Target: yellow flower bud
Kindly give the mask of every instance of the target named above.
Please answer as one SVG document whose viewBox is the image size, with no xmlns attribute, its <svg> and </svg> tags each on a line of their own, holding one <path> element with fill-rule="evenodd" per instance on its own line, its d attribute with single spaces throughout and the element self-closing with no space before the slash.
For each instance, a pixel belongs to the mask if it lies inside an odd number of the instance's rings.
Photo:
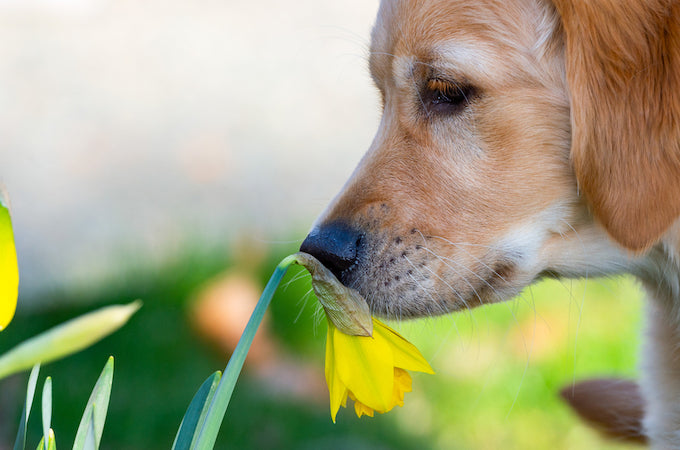
<svg viewBox="0 0 680 450">
<path fill-rule="evenodd" d="M 319 301 L 325 310 L 327 318 L 339 329 L 345 334 L 359 336 L 371 336 L 373 326 L 369 309 L 365 300 L 356 290 L 349 288 L 340 283 L 331 271 L 324 266 L 315 258 L 307 253 L 300 252 L 291 256 L 297 264 L 304 266 L 310 273 L 312 277 L 312 286 Z"/>
<path fill-rule="evenodd" d="M 3 201 L 2 193 L 0 191 L 0 332 L 10 323 L 14 315 L 17 303 L 19 278 L 16 252 L 10 214 L 8 206 Z"/>
</svg>

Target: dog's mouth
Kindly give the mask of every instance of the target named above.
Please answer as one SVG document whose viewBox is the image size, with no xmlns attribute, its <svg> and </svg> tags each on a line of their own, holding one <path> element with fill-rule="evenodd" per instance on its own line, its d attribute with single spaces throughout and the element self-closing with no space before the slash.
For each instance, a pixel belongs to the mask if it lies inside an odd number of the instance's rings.
<svg viewBox="0 0 680 450">
<path fill-rule="evenodd" d="M 366 233 L 341 222 L 335 222 L 314 229 L 302 244 L 301 251 L 312 254 L 325 266 L 347 287 L 357 290 L 367 301 L 373 314 L 380 316 L 399 319 L 439 315 L 505 300 L 518 292 L 512 280 L 516 277 L 518 256 L 467 243 L 454 243 L 444 238 L 426 234 L 416 228 L 401 232 Z"/>
<path fill-rule="evenodd" d="M 366 253 L 365 257 L 350 270 L 343 272 L 341 280 L 344 284 L 355 289 L 367 299 L 372 311 L 378 315 L 399 319 L 439 315 L 505 300 L 517 291 L 510 289 L 516 266 L 513 260 L 497 256 L 492 258 L 489 254 L 478 258 L 462 251 L 445 254 L 431 242 L 410 245 L 403 241 L 398 244 L 394 238 L 392 245 L 385 245 Z"/>
</svg>

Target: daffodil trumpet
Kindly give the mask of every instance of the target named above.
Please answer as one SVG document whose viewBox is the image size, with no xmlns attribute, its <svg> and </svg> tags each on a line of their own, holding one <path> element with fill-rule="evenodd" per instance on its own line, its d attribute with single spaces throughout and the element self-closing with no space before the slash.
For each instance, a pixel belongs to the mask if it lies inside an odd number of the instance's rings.
<svg viewBox="0 0 680 450">
<path fill-rule="evenodd" d="M 340 406 L 346 407 L 347 396 L 353 400 L 357 416 L 367 415 L 372 417 L 374 412 L 384 413 L 404 404 L 404 394 L 411 391 L 412 378 L 407 370 L 434 374 L 433 370 L 416 347 L 391 328 L 378 320 L 373 318 L 373 336 L 368 337 L 347 335 L 338 330 L 329 320 L 326 347 L 325 373 L 330 395 L 330 412 L 334 423 Z"/>
</svg>

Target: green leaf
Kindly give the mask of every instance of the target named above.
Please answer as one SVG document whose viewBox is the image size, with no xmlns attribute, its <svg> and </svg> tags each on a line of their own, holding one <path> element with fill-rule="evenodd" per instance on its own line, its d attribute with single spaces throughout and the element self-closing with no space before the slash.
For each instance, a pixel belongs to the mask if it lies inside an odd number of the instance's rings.
<svg viewBox="0 0 680 450">
<path fill-rule="evenodd" d="M 56 450 L 56 441 L 54 433 L 54 432 L 50 427 L 48 434 L 48 440 L 47 449 L 50 450 Z M 43 436 L 37 448 L 37 450 L 44 450 L 45 446 L 45 437 Z"/>
<path fill-rule="evenodd" d="M 16 440 L 14 446 L 14 450 L 25 450 L 26 429 L 32 405 L 39 372 L 40 364 L 36 364 L 33 368 L 29 377 L 26 398 L 18 431 Z"/>
<path fill-rule="evenodd" d="M 101 439 L 106 418 L 109 402 L 113 379 L 114 363 L 113 357 L 109 357 L 94 387 L 87 403 L 77 431 L 73 447 L 73 450 L 81 450 L 85 448 L 86 437 L 91 426 L 95 430 L 93 436 L 95 445 L 93 449 L 98 449 Z"/>
<path fill-rule="evenodd" d="M 93 405 L 93 408 L 91 412 L 87 421 L 87 432 L 84 438 L 83 443 L 83 450 L 96 450 L 98 447 L 98 440 L 96 436 L 95 426 L 95 422 L 96 406 Z"/>
<path fill-rule="evenodd" d="M 44 435 L 43 441 L 44 445 L 44 450 L 49 450 L 49 446 L 51 426 L 52 402 L 52 382 L 51 377 L 47 377 L 45 381 L 42 393 L 42 419 Z"/>
<path fill-rule="evenodd" d="M 136 301 L 126 305 L 113 305 L 101 308 L 66 322 L 21 343 L 4 354 L 0 356 L 0 379 L 17 372 L 28 369 L 37 363 L 47 363 L 79 351 L 90 346 L 115 331 L 127 322 L 130 317 L 140 308 L 142 302 Z"/>
<path fill-rule="evenodd" d="M 266 286 L 226 367 L 211 401 L 204 421 L 191 447 L 193 449 L 208 450 L 213 448 L 222 422 L 232 395 L 233 391 L 252 341 L 272 297 L 282 278 L 290 265 L 295 262 L 295 257 L 291 255 L 283 259 L 276 268 Z"/>
<path fill-rule="evenodd" d="M 50 428 L 49 433 L 48 446 L 48 450 L 56 450 L 56 440 L 55 435 L 53 429 Z"/>
<path fill-rule="evenodd" d="M 217 371 L 210 376 L 200 387 L 195 395 L 186 411 L 179 428 L 171 450 L 189 450 L 195 442 L 198 434 L 205 420 L 208 408 L 216 390 L 218 384 L 221 377 L 221 372 Z"/>
</svg>

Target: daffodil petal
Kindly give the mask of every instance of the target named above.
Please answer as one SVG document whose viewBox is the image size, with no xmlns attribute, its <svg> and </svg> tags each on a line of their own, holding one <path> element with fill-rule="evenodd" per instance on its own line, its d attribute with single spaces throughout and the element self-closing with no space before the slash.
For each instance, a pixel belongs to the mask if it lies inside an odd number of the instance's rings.
<svg viewBox="0 0 680 450">
<path fill-rule="evenodd" d="M 330 396 L 330 410 L 332 419 L 335 424 L 336 416 L 340 406 L 345 406 L 348 392 L 346 387 L 342 382 L 337 372 L 334 357 L 334 347 L 333 330 L 334 326 L 329 322 L 328 327 L 326 347 L 325 374 Z"/>
<path fill-rule="evenodd" d="M 355 411 L 358 417 L 361 419 L 362 415 L 366 415 L 370 417 L 374 417 L 374 410 L 360 402 L 361 401 L 355 401 L 354 405 L 355 407 Z"/>
<path fill-rule="evenodd" d="M 19 278 L 16 252 L 9 209 L 4 204 L 0 196 L 0 331 L 6 327 L 12 319 L 14 315 L 17 302 Z"/>
<path fill-rule="evenodd" d="M 346 335 L 330 325 L 333 329 L 333 339 L 336 369 L 343 383 L 352 394 L 362 403 L 376 411 L 385 412 L 391 408 L 394 376 L 392 352 L 387 341 L 378 336 L 370 337 Z"/>
<path fill-rule="evenodd" d="M 395 367 L 394 372 L 394 377 L 393 400 L 394 404 L 399 406 L 403 406 L 404 402 L 404 394 L 407 392 L 411 392 L 412 388 L 412 380 L 409 374 L 405 370 Z"/>
<path fill-rule="evenodd" d="M 389 343 L 393 355 L 394 367 L 433 374 L 434 371 L 416 347 L 391 328 L 378 320 L 374 319 L 374 336 L 381 336 Z"/>
<path fill-rule="evenodd" d="M 346 408 L 347 404 L 347 400 L 349 392 L 347 389 L 344 389 L 344 392 L 342 396 L 341 405 L 344 408 Z"/>
</svg>

